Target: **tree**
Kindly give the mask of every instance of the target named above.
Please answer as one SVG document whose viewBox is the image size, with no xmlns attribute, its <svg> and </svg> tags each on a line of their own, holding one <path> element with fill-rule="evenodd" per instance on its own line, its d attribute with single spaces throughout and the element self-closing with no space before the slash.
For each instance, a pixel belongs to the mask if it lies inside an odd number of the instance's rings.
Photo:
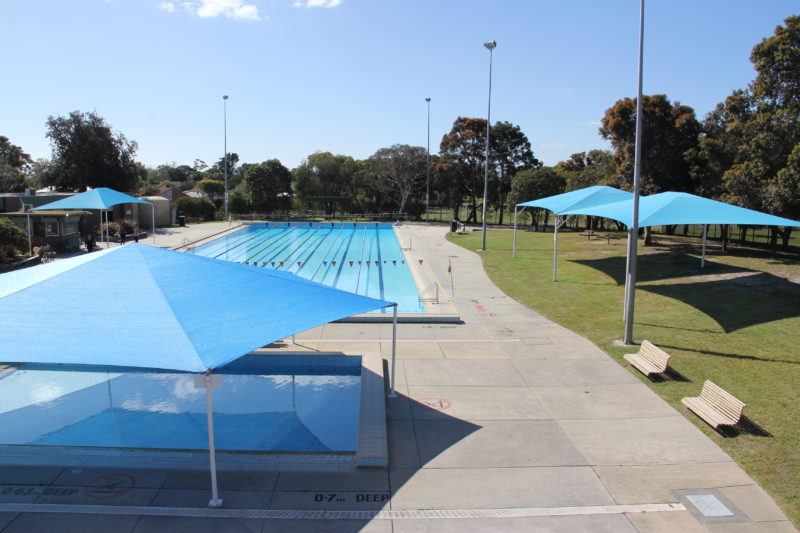
<svg viewBox="0 0 800 533">
<path fill-rule="evenodd" d="M 32 163 L 32 159 L 30 155 L 26 153 L 18 146 L 12 144 L 8 138 L 4 136 L 0 136 L 0 167 L 5 166 L 9 166 L 22 172 L 25 172 Z"/>
<path fill-rule="evenodd" d="M 457 180 L 448 180 L 447 184 L 456 187 L 459 191 L 450 191 L 449 196 L 462 198 L 466 195 L 470 200 L 470 210 L 467 218 L 467 222 L 477 223 L 477 196 L 482 196 L 484 187 L 484 168 L 486 156 L 486 119 L 459 117 L 454 121 L 451 131 L 444 136 L 440 144 L 440 158 L 441 164 L 450 165 L 447 172 L 452 176 L 456 176 Z"/>
<path fill-rule="evenodd" d="M 410 198 L 414 195 L 418 196 L 425 189 L 427 154 L 426 148 L 396 144 L 391 147 L 379 149 L 367 161 L 367 170 L 373 187 L 392 201 L 400 213 L 405 213 Z"/>
<path fill-rule="evenodd" d="M 27 173 L 32 165 L 32 160 L 29 154 L 26 153 L 18 146 L 11 144 L 8 138 L 4 136 L 0 136 L 0 192 L 22 192 L 28 184 L 27 179 Z"/>
<path fill-rule="evenodd" d="M 225 191 L 223 182 L 215 179 L 203 179 L 197 183 L 197 189 L 207 195 L 209 199 L 213 201 L 214 198 L 224 195 Z"/>
<path fill-rule="evenodd" d="M 108 187 L 123 191 L 131 191 L 137 187 L 138 174 L 134 159 L 137 147 L 136 142 L 127 140 L 122 133 L 115 134 L 103 118 L 93 112 L 82 113 L 75 110 L 66 117 L 48 117 L 47 124 L 48 129 L 47 136 L 50 140 L 53 152 L 53 156 L 47 172 L 43 177 L 47 185 L 63 190 L 85 191 L 89 187 Z"/>
<path fill-rule="evenodd" d="M 592 151 L 572 154 L 568 160 L 558 163 L 554 169 L 565 179 L 567 192 L 597 185 L 606 185 L 612 182 L 615 169 L 611 153 L 604 150 L 590 150 Z"/>
<path fill-rule="evenodd" d="M 512 180 L 509 196 L 509 204 L 514 205 L 536 199 L 542 198 L 558 194 L 564 192 L 565 184 L 564 178 L 552 167 L 542 167 L 534 169 L 524 170 L 517 173 Z M 545 212 L 544 224 L 546 225 L 549 212 Z M 537 216 L 532 216 L 533 224 L 537 225 Z"/>
<path fill-rule="evenodd" d="M 506 202 L 506 197 L 510 190 L 512 178 L 518 171 L 540 167 L 542 163 L 534 157 L 529 140 L 519 127 L 508 122 L 498 122 L 492 128 L 490 133 L 491 157 L 490 163 L 496 170 L 496 183 L 494 188 L 497 192 L 496 204 L 499 208 L 499 224 L 503 224 L 504 209 Z"/>
<path fill-rule="evenodd" d="M 249 165 L 244 173 L 244 187 L 249 196 L 252 209 L 259 213 L 269 213 L 290 207 L 292 174 L 279 160 L 273 159 L 257 165 Z"/>
<path fill-rule="evenodd" d="M 644 194 L 672 191 L 691 192 L 692 182 L 689 173 L 689 166 L 683 154 L 696 146 L 701 128 L 693 109 L 677 102 L 673 105 L 664 94 L 643 96 L 642 158 L 640 187 Z M 632 189 L 635 145 L 636 99 L 626 98 L 619 101 L 604 114 L 599 132 L 603 138 L 610 141 L 614 150 L 613 159 L 616 169 L 613 179 L 617 187 Z"/>
<path fill-rule="evenodd" d="M 28 235 L 24 230 L 11 221 L 11 219 L 6 217 L 0 217 L 0 262 L 7 257 L 13 257 L 19 251 L 24 253 L 28 252 Z"/>
<path fill-rule="evenodd" d="M 323 205 L 327 214 L 333 214 L 337 204 L 346 201 L 344 198 L 355 200 L 353 181 L 354 176 L 359 169 L 358 165 L 352 157 L 340 155 L 334 155 L 329 152 L 318 152 L 308 156 L 293 172 L 293 189 L 303 203 L 307 203 L 320 201 Z"/>
</svg>

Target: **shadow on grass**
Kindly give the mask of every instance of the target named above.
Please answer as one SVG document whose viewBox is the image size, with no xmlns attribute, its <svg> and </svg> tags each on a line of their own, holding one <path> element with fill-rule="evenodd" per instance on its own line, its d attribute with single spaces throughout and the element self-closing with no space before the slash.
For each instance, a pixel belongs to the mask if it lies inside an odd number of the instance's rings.
<svg viewBox="0 0 800 533">
<path fill-rule="evenodd" d="M 637 289 L 646 291 L 680 301 L 697 309 L 717 322 L 726 333 L 751 326 L 800 316 L 800 289 L 796 284 L 768 273 L 716 263 L 707 263 L 707 268 L 702 270 L 692 263 L 697 259 L 684 254 L 656 253 L 639 257 L 638 280 Z M 574 262 L 602 271 L 621 284 L 624 280 L 625 257 L 611 257 L 601 259 L 579 260 Z M 647 283 L 691 276 L 700 281 L 684 283 Z M 704 279 L 700 275 L 713 276 L 713 279 Z"/>
<path fill-rule="evenodd" d="M 717 428 L 716 432 L 726 438 L 735 438 L 741 435 L 749 435 L 759 437 L 774 437 L 771 433 L 746 416 L 742 416 L 742 417 L 738 424 L 734 426 L 725 426 Z"/>
<path fill-rule="evenodd" d="M 672 382 L 683 382 L 690 383 L 693 381 L 688 378 L 678 371 L 671 367 L 669 367 L 665 372 L 657 374 L 651 374 L 647 376 L 651 381 L 655 383 Z"/>
<path fill-rule="evenodd" d="M 682 252 L 656 252 L 637 256 L 637 284 L 652 281 L 661 281 L 669 279 L 702 275 L 721 275 L 745 272 L 750 272 L 750 270 L 743 268 L 710 261 L 706 261 L 705 268 L 701 269 L 698 258 Z M 601 271 L 613 279 L 619 285 L 625 284 L 626 257 L 621 256 L 579 260 L 568 260 Z"/>
<path fill-rule="evenodd" d="M 777 359 L 738 354 L 711 351 L 685 347 L 676 346 L 662 345 L 663 348 L 669 348 L 694 352 L 719 357 L 762 362 L 780 363 L 789 364 L 800 365 L 800 360 Z"/>
</svg>

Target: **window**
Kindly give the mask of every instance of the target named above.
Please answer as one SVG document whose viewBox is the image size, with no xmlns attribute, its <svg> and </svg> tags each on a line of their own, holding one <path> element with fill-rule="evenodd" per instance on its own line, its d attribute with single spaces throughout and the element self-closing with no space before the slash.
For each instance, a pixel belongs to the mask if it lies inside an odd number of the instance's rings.
<svg viewBox="0 0 800 533">
<path fill-rule="evenodd" d="M 56 221 L 50 222 L 44 221 L 45 229 L 45 236 L 58 236 L 59 234 L 58 222 Z"/>
<path fill-rule="evenodd" d="M 63 235 L 70 235 L 79 233 L 78 228 L 78 221 L 65 221 L 63 225 Z"/>
</svg>

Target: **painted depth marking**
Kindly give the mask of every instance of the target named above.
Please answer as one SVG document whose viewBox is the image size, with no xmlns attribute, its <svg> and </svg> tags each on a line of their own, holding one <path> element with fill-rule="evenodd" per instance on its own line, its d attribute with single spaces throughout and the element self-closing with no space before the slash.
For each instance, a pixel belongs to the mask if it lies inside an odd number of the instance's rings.
<svg viewBox="0 0 800 533">
<path fill-rule="evenodd" d="M 13 503 L 0 503 L 0 512 L 59 513 L 188 517 L 235 518 L 358 520 L 446 519 L 462 518 L 507 518 L 622 514 L 685 511 L 686 507 L 681 503 L 661 504 L 609 505 L 603 506 L 520 508 L 419 510 L 288 510 L 230 509 L 124 506 Z"/>
</svg>

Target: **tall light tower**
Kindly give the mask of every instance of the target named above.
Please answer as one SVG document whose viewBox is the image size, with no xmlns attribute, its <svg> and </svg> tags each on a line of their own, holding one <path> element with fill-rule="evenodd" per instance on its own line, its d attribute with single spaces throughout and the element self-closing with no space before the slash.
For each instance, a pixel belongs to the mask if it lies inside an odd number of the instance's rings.
<svg viewBox="0 0 800 533">
<path fill-rule="evenodd" d="M 490 52 L 489 77 L 488 107 L 487 116 L 486 145 L 486 152 L 483 200 L 482 221 L 482 245 L 481 250 L 486 251 L 487 216 L 488 188 L 490 150 L 490 123 L 491 101 L 492 69 L 493 51 L 496 46 L 496 41 L 489 41 L 483 44 Z"/>
<path fill-rule="evenodd" d="M 427 153 L 426 176 L 426 223 L 429 223 L 430 185 L 430 106 L 431 98 L 427 97 L 425 99 L 427 106 Z"/>
<path fill-rule="evenodd" d="M 227 166 L 228 162 L 227 155 L 227 105 L 228 95 L 223 95 L 224 117 L 224 156 L 223 160 L 224 182 L 224 216 L 225 220 L 228 220 L 228 177 Z"/>
</svg>

